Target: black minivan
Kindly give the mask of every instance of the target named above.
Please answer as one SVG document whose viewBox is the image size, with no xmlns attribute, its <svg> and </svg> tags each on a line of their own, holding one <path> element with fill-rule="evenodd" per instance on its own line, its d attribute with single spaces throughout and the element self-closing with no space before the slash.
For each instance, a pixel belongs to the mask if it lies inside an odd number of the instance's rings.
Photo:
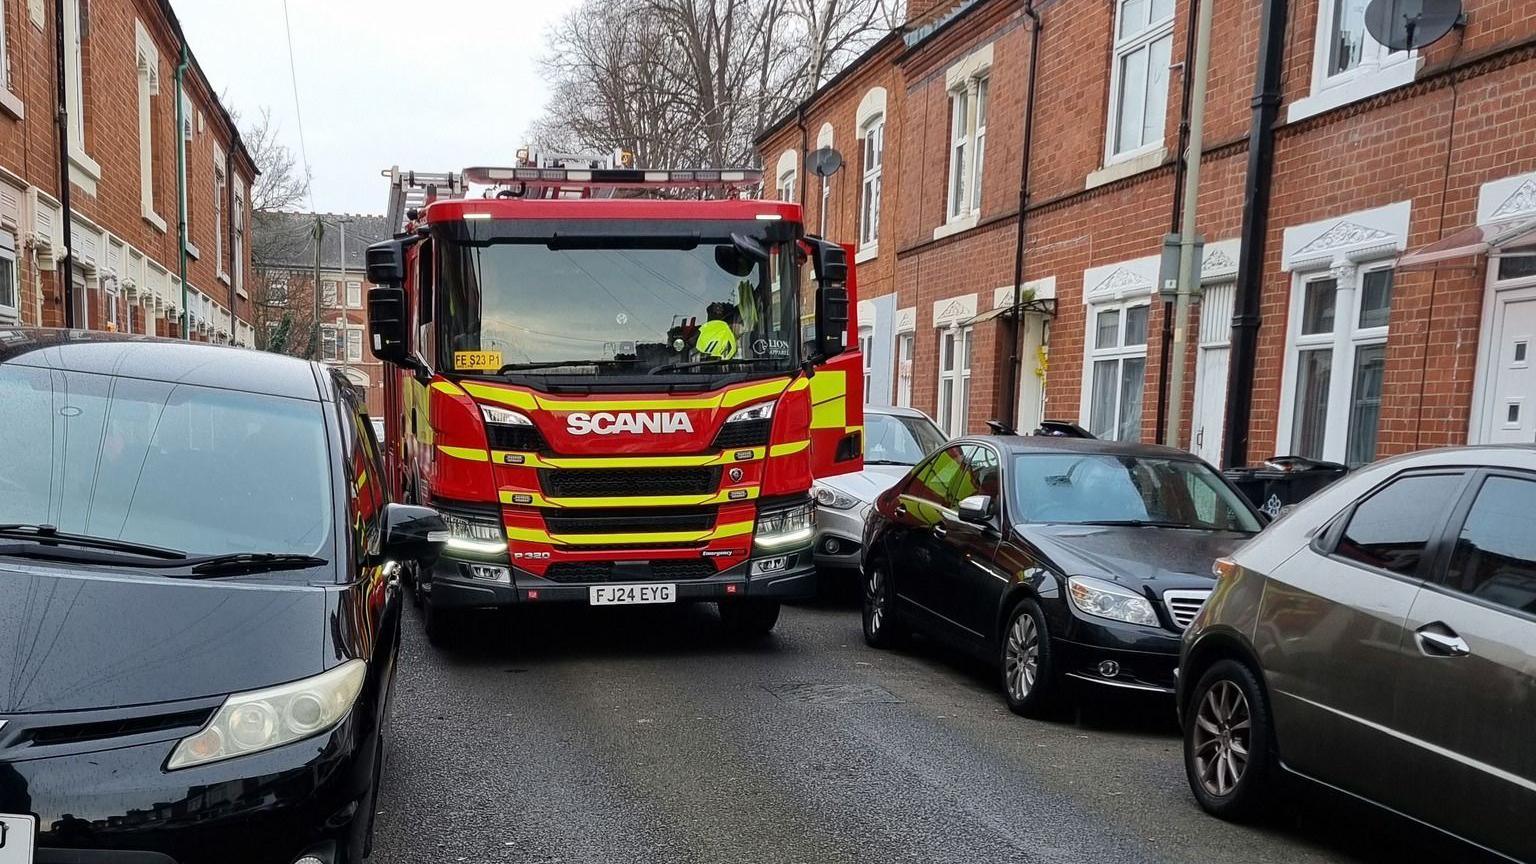
<svg viewBox="0 0 1536 864">
<path fill-rule="evenodd" d="M 388 503 L 378 448 L 363 405 L 329 369 L 307 361 L 225 347 L 81 331 L 0 329 L 0 668 L 0 822 L 7 847 L 22 848 L 35 861 L 354 863 L 367 854 L 399 639 L 401 563 L 431 559 L 444 526 L 433 511 Z"/>
</svg>

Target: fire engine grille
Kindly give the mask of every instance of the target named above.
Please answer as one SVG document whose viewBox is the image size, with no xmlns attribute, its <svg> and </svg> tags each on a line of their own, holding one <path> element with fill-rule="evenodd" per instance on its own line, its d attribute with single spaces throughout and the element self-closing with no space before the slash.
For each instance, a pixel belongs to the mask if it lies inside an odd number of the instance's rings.
<svg viewBox="0 0 1536 864">
<path fill-rule="evenodd" d="M 713 445 L 715 449 L 725 449 L 762 446 L 768 445 L 771 432 L 771 419 L 762 419 L 725 424 L 715 438 Z"/>
<path fill-rule="evenodd" d="M 631 567 L 617 566 L 615 562 L 567 562 L 551 564 L 544 577 L 554 582 L 567 583 L 628 582 L 659 581 L 687 581 L 707 578 L 715 574 L 716 570 L 711 562 L 703 560 L 655 560 Z"/>
<path fill-rule="evenodd" d="M 537 428 L 532 426 L 514 426 L 495 424 L 487 424 L 487 432 L 490 449 L 523 452 L 543 452 L 550 448 Z"/>
<path fill-rule="evenodd" d="M 717 466 L 698 467 L 619 469 L 539 469 L 539 477 L 542 490 L 548 497 L 587 497 L 711 494 L 718 490 L 721 469 Z"/>
<path fill-rule="evenodd" d="M 543 514 L 547 528 L 552 534 L 674 532 L 711 530 L 715 526 L 716 508 L 668 508 L 664 510 L 633 508 L 579 508 L 567 510 L 544 510 Z"/>
</svg>

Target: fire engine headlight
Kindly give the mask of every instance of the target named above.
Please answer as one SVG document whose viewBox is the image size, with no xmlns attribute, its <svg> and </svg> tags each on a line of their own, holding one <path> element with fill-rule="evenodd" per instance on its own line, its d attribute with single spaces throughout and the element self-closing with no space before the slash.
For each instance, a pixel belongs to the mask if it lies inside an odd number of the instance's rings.
<svg viewBox="0 0 1536 864">
<path fill-rule="evenodd" d="M 846 494 L 829 486 L 818 484 L 814 485 L 814 498 L 819 505 L 838 510 L 849 510 L 858 506 L 861 502 Z"/>
<path fill-rule="evenodd" d="M 531 419 L 522 413 L 512 410 L 483 404 L 480 408 L 484 421 L 489 424 L 519 426 L 530 426 L 534 425 Z"/>
<path fill-rule="evenodd" d="M 806 542 L 811 538 L 815 525 L 815 506 L 808 503 L 786 509 L 760 514 L 756 522 L 754 538 L 755 545 L 764 549 L 779 549 Z"/>
<path fill-rule="evenodd" d="M 725 423 L 743 422 L 770 419 L 773 415 L 776 403 L 771 401 L 754 405 L 735 411 L 726 419 Z"/>
<path fill-rule="evenodd" d="M 266 689 L 230 695 L 204 727 L 194 734 L 178 742 L 166 765 L 166 770 L 176 770 L 267 750 L 315 736 L 336 726 L 353 706 L 365 682 L 367 665 L 363 660 L 353 659 L 319 675 Z"/>
<path fill-rule="evenodd" d="M 428 538 L 434 541 L 445 541 L 448 550 L 483 555 L 491 555 L 506 552 L 505 529 L 500 522 L 454 515 L 445 512 L 441 514 L 448 532 L 436 532 Z"/>
</svg>

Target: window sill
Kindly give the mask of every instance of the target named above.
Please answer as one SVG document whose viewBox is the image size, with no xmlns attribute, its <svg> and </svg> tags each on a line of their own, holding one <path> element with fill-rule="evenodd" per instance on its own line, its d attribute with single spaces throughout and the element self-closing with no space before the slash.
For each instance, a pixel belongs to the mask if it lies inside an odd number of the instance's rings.
<svg viewBox="0 0 1536 864">
<path fill-rule="evenodd" d="M 1296 122 L 1325 112 L 1411 83 L 1415 80 L 1419 65 L 1417 56 L 1358 74 L 1345 81 L 1322 87 L 1314 86 L 1312 94 L 1297 100 L 1290 105 L 1287 112 L 1287 122 Z"/>
<path fill-rule="evenodd" d="M 97 194 L 97 184 L 101 178 L 101 167 L 83 151 L 73 146 L 68 149 L 70 182 L 79 187 L 93 197 Z"/>
<path fill-rule="evenodd" d="M 231 284 L 231 278 L 228 273 L 221 271 L 215 275 L 218 281 L 226 285 Z"/>
<path fill-rule="evenodd" d="M 196 260 L 200 259 L 200 250 L 189 240 L 185 245 L 185 249 L 187 253 L 192 259 Z"/>
<path fill-rule="evenodd" d="M 856 253 L 855 258 L 855 264 L 861 264 L 879 257 L 879 244 L 876 242 L 860 248 Z"/>
<path fill-rule="evenodd" d="M 142 214 L 143 219 L 160 233 L 164 234 L 167 229 L 166 222 L 152 210 L 144 210 Z"/>
<path fill-rule="evenodd" d="M 1157 168 L 1163 163 L 1167 156 L 1167 148 L 1160 147 L 1151 151 L 1118 159 L 1087 175 L 1084 185 L 1086 191 Z"/>
<path fill-rule="evenodd" d="M 9 90 L 0 87 L 0 111 L 16 120 L 26 119 L 24 105 L 21 99 Z"/>
<path fill-rule="evenodd" d="M 933 230 L 933 239 L 935 240 L 961 233 L 976 227 L 979 221 L 979 211 L 971 211 L 965 214 L 953 218 Z"/>
</svg>

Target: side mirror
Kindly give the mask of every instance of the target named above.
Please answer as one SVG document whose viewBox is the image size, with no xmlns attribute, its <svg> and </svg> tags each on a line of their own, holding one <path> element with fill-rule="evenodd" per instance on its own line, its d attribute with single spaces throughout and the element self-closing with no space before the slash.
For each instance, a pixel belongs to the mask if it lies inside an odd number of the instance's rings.
<svg viewBox="0 0 1536 864">
<path fill-rule="evenodd" d="M 369 326 L 372 337 L 372 353 L 381 361 L 407 366 L 413 366 L 409 312 L 404 289 L 396 285 L 371 288 L 368 292 L 368 314 Z"/>
<path fill-rule="evenodd" d="M 428 566 L 435 561 L 444 547 L 449 528 L 440 514 L 432 508 L 390 502 L 385 508 L 384 517 L 385 531 L 383 553 L 386 558 L 398 561 L 416 561 Z"/>
<path fill-rule="evenodd" d="M 366 251 L 366 270 L 368 281 L 378 285 L 398 287 L 403 284 L 405 277 L 405 252 L 409 238 L 383 241 L 370 245 Z"/>
<path fill-rule="evenodd" d="M 976 524 L 985 524 L 991 522 L 992 512 L 992 497 L 987 495 L 972 495 L 961 500 L 958 505 L 959 518 L 964 522 Z"/>
<path fill-rule="evenodd" d="M 830 284 L 844 285 L 847 280 L 847 252 L 842 246 L 814 236 L 806 238 L 806 243 L 811 247 L 813 271 L 818 282 L 823 286 Z"/>
<path fill-rule="evenodd" d="M 817 237 L 807 237 L 805 243 L 810 247 L 813 268 L 818 284 L 815 302 L 815 352 L 825 360 L 841 355 L 847 350 L 846 333 L 850 318 L 848 293 L 846 285 L 848 270 L 846 250 L 841 246 Z"/>
</svg>

